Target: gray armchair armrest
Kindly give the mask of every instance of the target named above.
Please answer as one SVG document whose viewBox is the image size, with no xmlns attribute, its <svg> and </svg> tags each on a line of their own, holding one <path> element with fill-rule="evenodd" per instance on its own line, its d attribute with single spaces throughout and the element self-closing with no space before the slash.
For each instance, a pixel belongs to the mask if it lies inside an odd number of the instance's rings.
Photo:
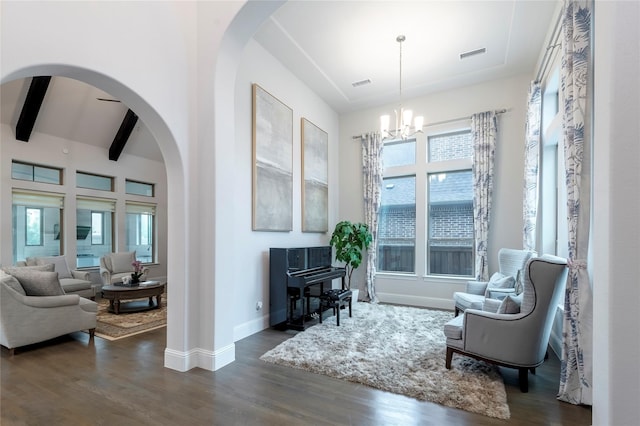
<svg viewBox="0 0 640 426">
<path fill-rule="evenodd" d="M 71 272 L 73 278 L 88 281 L 90 281 L 90 272 L 87 271 L 73 270 Z"/>
<path fill-rule="evenodd" d="M 99 270 L 103 285 L 110 285 L 111 283 L 111 273 L 108 269 L 102 268 Z"/>
<path fill-rule="evenodd" d="M 468 281 L 466 287 L 466 293 L 474 294 L 479 295 L 484 295 L 487 288 L 488 282 L 474 281 Z"/>
</svg>

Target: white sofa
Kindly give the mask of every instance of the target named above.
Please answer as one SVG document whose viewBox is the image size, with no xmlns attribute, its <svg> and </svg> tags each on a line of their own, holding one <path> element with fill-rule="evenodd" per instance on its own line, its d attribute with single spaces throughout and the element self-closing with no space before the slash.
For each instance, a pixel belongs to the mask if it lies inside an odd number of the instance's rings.
<svg viewBox="0 0 640 426">
<path fill-rule="evenodd" d="M 90 275 L 89 271 L 71 270 L 68 265 L 65 256 L 50 256 L 48 257 L 29 257 L 25 260 L 16 262 L 16 266 L 21 267 L 30 266 L 40 266 L 48 264 L 54 264 L 54 272 L 58 272 L 58 277 L 62 286 L 66 294 L 76 294 L 80 296 L 91 300 L 95 300 L 96 290 L 100 285 L 91 283 Z"/>
</svg>

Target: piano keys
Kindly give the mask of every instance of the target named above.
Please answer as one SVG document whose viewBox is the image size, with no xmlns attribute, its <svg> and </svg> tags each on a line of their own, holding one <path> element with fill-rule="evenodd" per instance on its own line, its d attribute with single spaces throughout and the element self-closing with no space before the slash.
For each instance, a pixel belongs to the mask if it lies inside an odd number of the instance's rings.
<svg viewBox="0 0 640 426">
<path fill-rule="evenodd" d="M 317 296 L 325 290 L 332 288 L 332 280 L 342 278 L 342 286 L 344 286 L 345 269 L 331 266 L 332 252 L 331 246 L 322 246 L 320 247 L 290 248 L 270 248 L 270 326 L 285 325 L 290 328 L 303 330 L 312 314 L 310 301 L 313 286 L 318 286 Z"/>
</svg>

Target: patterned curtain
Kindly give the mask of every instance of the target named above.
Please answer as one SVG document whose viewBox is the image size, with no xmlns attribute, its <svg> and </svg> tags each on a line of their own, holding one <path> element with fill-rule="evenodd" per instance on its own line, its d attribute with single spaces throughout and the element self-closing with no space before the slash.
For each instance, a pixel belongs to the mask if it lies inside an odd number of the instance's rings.
<svg viewBox="0 0 640 426">
<path fill-rule="evenodd" d="M 531 251 L 536 251 L 536 230 L 538 203 L 539 196 L 538 187 L 539 178 L 538 174 L 539 170 L 540 140 L 541 116 L 541 87 L 537 82 L 532 82 L 529 89 L 526 128 L 524 171 L 523 212 L 523 249 Z"/>
<path fill-rule="evenodd" d="M 592 405 L 592 293 L 587 266 L 590 214 L 590 161 L 591 157 L 590 136 L 590 101 L 592 78 L 589 64 L 591 57 L 591 0 L 567 0 L 564 5 L 562 27 L 563 32 L 561 66 L 561 98 L 563 102 L 563 128 L 568 220 L 568 273 L 564 306 L 563 343 L 560 384 L 558 398 L 569 403 Z"/>
<path fill-rule="evenodd" d="M 476 258 L 475 270 L 476 280 L 487 281 L 488 277 L 487 246 L 489 229 L 494 170 L 494 159 L 497 131 L 497 118 L 494 111 L 473 114 L 471 124 L 474 147 L 473 169 L 474 189 L 474 230 Z"/>
<path fill-rule="evenodd" d="M 381 201 L 381 190 L 383 182 L 383 174 L 382 153 L 383 145 L 381 135 L 377 132 L 361 136 L 362 146 L 363 182 L 365 223 L 368 227 L 373 237 L 372 242 L 369 247 L 367 253 L 366 283 L 367 297 L 371 303 L 378 303 L 378 299 L 375 291 L 375 281 L 376 267 L 378 218 Z"/>
</svg>

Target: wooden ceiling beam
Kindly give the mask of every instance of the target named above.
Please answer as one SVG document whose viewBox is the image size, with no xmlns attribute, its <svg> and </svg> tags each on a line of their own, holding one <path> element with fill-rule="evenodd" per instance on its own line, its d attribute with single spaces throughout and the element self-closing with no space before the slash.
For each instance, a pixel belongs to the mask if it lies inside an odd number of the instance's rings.
<svg viewBox="0 0 640 426">
<path fill-rule="evenodd" d="M 21 141 L 28 142 L 34 126 L 51 79 L 51 76 L 35 76 L 32 80 L 22 109 L 16 126 L 16 139 Z"/>
<path fill-rule="evenodd" d="M 114 139 L 109 150 L 109 160 L 117 161 L 123 150 L 138 120 L 138 116 L 129 108 Z"/>
</svg>

